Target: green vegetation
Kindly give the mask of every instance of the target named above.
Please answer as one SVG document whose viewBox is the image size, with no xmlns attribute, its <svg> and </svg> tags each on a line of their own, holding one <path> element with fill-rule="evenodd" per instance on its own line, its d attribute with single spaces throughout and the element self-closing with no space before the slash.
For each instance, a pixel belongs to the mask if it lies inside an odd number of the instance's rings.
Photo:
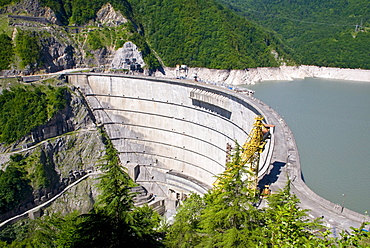
<svg viewBox="0 0 370 248">
<path fill-rule="evenodd" d="M 37 68 L 41 66 L 41 47 L 39 43 L 39 37 L 36 32 L 30 32 L 19 30 L 18 29 L 18 33 L 16 37 L 16 46 L 15 48 L 16 54 L 20 57 L 21 61 L 20 67 L 24 68 L 28 66 L 32 69 Z"/>
<path fill-rule="evenodd" d="M 29 226 L 26 232 L 24 229 L 18 230 L 17 225 L 7 228 L 5 232 L 12 232 L 12 239 L 2 239 L 10 244 L 8 245 L 4 242 L 1 247 L 64 247 L 163 247 L 157 239 L 158 235 L 159 215 L 147 206 L 141 207 L 134 207 L 133 196 L 129 188 L 135 185 L 123 168 L 119 163 L 118 154 L 104 132 L 103 134 L 106 150 L 106 154 L 103 160 L 108 162 L 103 164 L 101 169 L 106 172 L 99 178 L 99 188 L 101 192 L 98 200 L 94 206 L 94 209 L 87 214 L 80 214 L 76 212 L 63 216 L 59 214 L 53 214 L 49 216 L 45 216 L 34 222 L 28 220 Z M 4 237 L 4 231 L 2 231 L 0 237 Z"/>
<path fill-rule="evenodd" d="M 290 57 L 279 39 L 255 25 L 236 15 L 229 10 L 211 0 L 201 2 L 193 1 L 151 1 L 147 0 L 139 1 L 135 0 L 125 1 L 87 1 L 75 1 L 71 4 L 68 0 L 56 2 L 44 0 L 43 3 L 48 6 L 70 23 L 83 24 L 94 18 L 97 10 L 106 3 L 110 2 L 116 10 L 120 10 L 130 21 L 128 31 L 132 34 L 127 37 L 116 37 L 116 44 L 122 45 L 125 38 L 134 42 L 142 52 L 145 61 L 150 69 L 160 68 L 159 62 L 150 49 L 156 50 L 166 66 L 174 66 L 180 63 L 195 67 L 205 67 L 223 69 L 243 69 L 248 67 L 267 66 L 278 66 L 280 62 L 272 54 L 276 51 L 285 62 L 290 62 Z M 103 34 L 100 29 L 100 33 L 94 31 L 88 34 L 88 43 L 91 49 L 95 50 L 104 47 L 107 43 L 106 38 L 113 35 Z"/>
<path fill-rule="evenodd" d="M 78 24 L 78 25 L 87 23 L 90 20 L 94 19 L 97 11 L 101 8 L 104 3 L 109 2 L 105 0 L 61 0 L 57 1 L 51 0 L 41 0 L 42 4 L 49 7 L 54 10 L 61 23 L 65 25 L 72 24 Z"/>
<path fill-rule="evenodd" d="M 131 0 L 130 2 L 133 8 L 133 12 L 143 26 L 143 30 L 150 44 L 163 60 L 166 65 L 171 66 L 182 63 L 192 67 L 203 67 L 221 69 L 243 69 L 248 67 L 267 66 L 279 66 L 271 51 L 277 51 L 287 62 L 289 58 L 284 49 L 279 43 L 277 38 L 250 22 L 211 0 L 203 1 L 182 1 L 178 0 L 172 1 L 167 0 L 163 1 L 147 0 Z"/>
<path fill-rule="evenodd" d="M 32 192 L 32 188 L 29 186 L 30 181 L 27 177 L 27 173 L 23 167 L 24 164 L 23 157 L 18 155 L 11 156 L 11 160 L 6 166 L 5 170 L 0 170 L 0 215 L 6 212 L 14 209 Z"/>
<path fill-rule="evenodd" d="M 7 15 L 3 14 L 0 14 L 0 29 L 3 34 L 7 34 L 10 38 L 13 30 L 10 26 L 9 28 L 8 22 L 8 18 Z"/>
<path fill-rule="evenodd" d="M 4 34 L 0 34 L 0 70 L 5 70 L 10 68 L 10 65 L 13 59 L 13 46 L 11 38 L 7 35 L 3 33 Z"/>
<path fill-rule="evenodd" d="M 16 209 L 22 201 L 26 200 L 31 201 L 33 198 L 32 191 L 40 189 L 53 188 L 54 184 L 59 181 L 59 177 L 53 167 L 44 151 L 39 152 L 35 152 L 26 157 L 22 155 L 18 154 L 11 156 L 11 160 L 2 166 L 6 169 L 0 171 L 0 214 Z"/>
<path fill-rule="evenodd" d="M 125 32 L 108 27 L 101 28 L 91 27 L 88 32 L 76 35 L 76 42 L 87 45 L 81 48 L 85 50 L 85 54 L 92 54 L 92 50 L 96 50 L 104 48 L 119 48 L 127 41 L 132 41 L 138 46 L 149 69 L 156 69 L 162 67 L 152 49 L 156 51 L 166 66 L 176 66 L 176 64 L 186 64 L 192 67 L 204 67 L 220 69 L 244 69 L 249 67 L 268 66 L 278 66 L 281 62 L 294 63 L 289 55 L 288 50 L 276 36 L 265 31 L 261 28 L 211 0 L 201 1 L 159 1 L 145 0 L 141 1 L 135 0 L 92 0 L 88 1 L 84 0 L 75 1 L 67 0 L 52 1 L 48 0 L 41 0 L 42 4 L 53 9 L 61 23 L 65 25 L 84 25 L 95 20 L 97 11 L 106 3 L 111 3 L 116 10 L 120 10 L 130 22 L 124 26 Z M 42 62 L 40 54 L 42 46 L 39 41 L 42 35 L 38 35 L 19 30 L 16 41 L 16 54 L 21 60 L 20 67 L 40 68 Z"/>
<path fill-rule="evenodd" d="M 0 0 L 0 7 L 6 6 L 7 5 L 13 2 L 12 0 Z"/>
<path fill-rule="evenodd" d="M 9 90 L 4 89 L 0 97 L 0 141 L 9 144 L 23 137 L 36 127 L 43 124 L 48 120 L 53 117 L 56 112 L 64 108 L 66 104 L 66 88 L 61 88 L 34 86 L 20 86 L 12 88 Z"/>
<path fill-rule="evenodd" d="M 301 210 L 298 206 L 299 202 L 298 198 L 290 193 L 290 181 L 281 191 L 268 197 L 266 207 L 257 209 L 256 204 L 259 200 L 252 190 L 248 189 L 249 182 L 241 180 L 245 170 L 238 165 L 242 163 L 239 146 L 235 149 L 232 155 L 232 161 L 228 163 L 226 169 L 233 170 L 234 178 L 227 178 L 220 175 L 217 186 L 202 197 L 192 193 L 179 209 L 175 217 L 175 223 L 166 229 L 159 228 L 159 215 L 147 206 L 135 208 L 130 187 L 135 185 L 119 163 L 118 154 L 106 134 L 102 132 L 106 153 L 101 169 L 106 172 L 99 179 L 99 187 L 101 194 L 95 204 L 94 209 L 87 214 L 71 213 L 65 216 L 55 213 L 40 218 L 34 221 L 30 220 L 8 226 L 0 232 L 0 244 L 4 247 L 27 247 L 31 248 L 48 247 L 172 247 L 176 248 L 181 247 L 289 247 L 368 247 L 370 243 L 366 232 L 362 231 L 363 226 L 358 229 L 354 229 L 351 234 L 341 233 L 342 238 L 332 238 L 320 223 L 320 219 L 310 220 L 307 214 L 307 210 Z M 161 230 L 167 231 L 164 239 Z"/>
<path fill-rule="evenodd" d="M 261 0 L 218 0 L 249 19 L 275 31 L 280 35 L 286 44 L 292 48 L 292 54 L 298 63 L 311 65 L 370 69 L 370 64 L 366 56 L 370 50 L 370 45 L 369 41 L 370 35 L 368 31 L 370 23 L 369 6 L 368 1 L 360 0 L 335 0 L 312 1 L 300 0 L 273 0 L 269 1 Z"/>
<path fill-rule="evenodd" d="M 330 232 L 320 232 L 325 229 L 320 223 L 320 219 L 310 220 L 306 212 L 298 207 L 299 199 L 290 193 L 290 182 L 279 192 L 268 197 L 267 207 L 257 209 L 255 204 L 258 200 L 252 191 L 247 189 L 248 183 L 241 180 L 241 175 L 247 172 L 239 166 L 241 162 L 239 147 L 234 150 L 231 162 L 227 164 L 227 170 L 236 170 L 233 178 L 219 177 L 218 185 L 202 197 L 194 194 L 190 196 L 180 208 L 175 216 L 175 220 L 164 240 L 167 247 L 234 247 L 355 247 L 366 247 L 369 243 L 366 232 L 357 229 L 350 235 L 342 232 L 342 239 L 328 237 Z"/>
<path fill-rule="evenodd" d="M 24 158 L 23 166 L 26 170 L 28 174 L 28 178 L 30 179 L 30 184 L 33 189 L 37 189 L 46 188 L 52 189 L 54 187 L 55 183 L 59 182 L 59 177 L 54 169 L 54 164 L 50 160 L 47 154 L 41 149 L 37 150 L 28 156 Z"/>
<path fill-rule="evenodd" d="M 130 35 L 127 30 L 127 25 L 119 25 L 121 26 L 113 27 L 107 27 L 107 26 L 99 28 L 97 27 L 93 27 L 88 31 L 87 36 L 87 41 L 88 45 L 91 50 L 95 50 L 100 49 L 105 47 L 107 48 L 109 47 L 117 49 L 122 47 L 125 42 L 128 41 L 128 38 Z"/>
<path fill-rule="evenodd" d="M 95 20 L 97 11 L 108 2 L 117 10 L 121 11 L 130 22 L 125 26 L 126 32 L 116 33 L 114 28 L 93 28 L 90 33 L 86 33 L 80 44 L 87 44 L 85 53 L 89 54 L 93 50 L 110 47 L 120 48 L 125 41 L 133 41 L 141 50 L 148 68 L 155 69 L 161 66 L 152 49 L 156 51 L 166 66 L 174 66 L 178 64 L 186 64 L 192 67 L 204 67 L 220 69 L 241 69 L 262 66 L 277 66 L 284 62 L 289 65 L 302 64 L 325 66 L 370 69 L 370 64 L 367 55 L 370 49 L 369 34 L 370 16 L 367 11 L 368 3 L 363 0 L 316 1 L 294 0 L 215 0 L 196 1 L 120 0 L 75 0 L 41 0 L 42 4 L 54 10 L 60 22 L 65 25 L 85 25 Z M 21 58 L 21 67 L 41 67 L 39 36 L 26 34 L 31 38 L 24 38 L 21 33 L 16 41 L 17 45 L 14 53 Z M 4 63 L 0 63 L 1 68 L 8 68 L 10 60 L 4 59 Z M 0 1 L 0 6 L 9 5 L 11 1 Z M 9 27 L 4 32 L 9 35 Z M 12 55 L 7 53 L 7 57 Z"/>
</svg>

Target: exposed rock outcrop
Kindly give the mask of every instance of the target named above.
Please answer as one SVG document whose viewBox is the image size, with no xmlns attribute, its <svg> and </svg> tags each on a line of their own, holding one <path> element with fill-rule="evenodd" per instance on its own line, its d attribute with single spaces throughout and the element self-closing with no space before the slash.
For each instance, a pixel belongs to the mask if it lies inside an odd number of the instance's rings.
<svg viewBox="0 0 370 248">
<path fill-rule="evenodd" d="M 20 15 L 24 16 L 26 14 L 28 16 L 45 18 L 47 20 L 51 23 L 55 24 L 59 24 L 58 20 L 54 12 L 48 7 L 42 7 L 39 1 L 37 0 L 25 0 L 16 3 L 0 10 L 0 13 L 11 13 L 15 15 L 19 14 Z"/>
<path fill-rule="evenodd" d="M 88 213 L 92 209 L 95 202 L 99 193 L 94 185 L 97 184 L 96 177 L 91 177 L 93 178 L 88 178 L 78 184 L 69 190 L 60 197 L 53 202 L 50 207 L 45 210 L 45 214 L 54 213 L 60 213 L 63 215 L 70 213 L 77 210 L 81 213 Z"/>
<path fill-rule="evenodd" d="M 116 52 L 111 64 L 111 68 L 124 69 L 129 69 L 133 66 L 141 65 L 140 66 L 140 68 L 144 67 L 145 65 L 141 52 L 140 52 L 135 44 L 131 42 L 126 42 L 123 47 L 118 49 Z"/>
<path fill-rule="evenodd" d="M 105 5 L 98 11 L 94 22 L 90 23 L 91 27 L 75 26 L 77 27 L 64 27 L 60 26 L 55 13 L 49 7 L 43 7 L 39 0 L 31 1 L 24 0 L 1 9 L 0 13 L 12 14 L 8 16 L 9 25 L 15 28 L 11 39 L 16 40 L 17 29 L 20 29 L 33 32 L 33 35 L 39 37 L 39 42 L 42 57 L 40 62 L 41 66 L 37 69 L 43 69 L 47 72 L 54 72 L 66 69 L 93 67 L 99 70 L 106 70 L 110 68 L 114 57 L 122 59 L 124 63 L 127 58 L 131 60 L 131 64 L 140 65 L 141 68 L 145 65 L 141 54 L 132 42 L 128 42 L 130 51 L 125 48 L 116 50 L 122 43 L 121 37 L 112 34 L 117 31 L 117 27 L 121 26 L 118 31 L 124 33 L 124 26 L 121 25 L 128 21 L 120 11 L 116 11 L 109 3 Z M 9 76 L 22 74 L 27 75 L 34 72 L 26 69 L 21 72 L 15 63 L 12 70 L 0 72 L 1 74 Z M 97 40 L 99 44 L 97 49 L 92 49 L 91 41 Z M 103 30 L 109 34 L 105 33 L 106 37 L 96 33 Z"/>
<path fill-rule="evenodd" d="M 34 205 L 47 199 L 56 194 L 70 183 L 77 179 L 76 174 L 70 172 L 84 172 L 93 171 L 105 162 L 103 158 L 105 153 L 105 148 L 102 137 L 94 122 L 95 120 L 84 99 L 74 87 L 69 97 L 68 106 L 62 111 L 44 125 L 40 126 L 29 135 L 14 144 L 10 147 L 1 146 L 0 163 L 3 164 L 9 161 L 10 155 L 17 154 L 21 154 L 27 158 L 31 157 L 35 163 L 41 163 L 49 180 L 49 186 L 41 188 L 35 188 L 32 196 L 27 197 L 22 207 L 26 209 L 28 205 Z M 98 194 L 96 182 L 93 178 L 89 178 L 70 190 L 68 194 L 63 196 L 52 204 L 52 211 L 59 211 L 66 213 L 76 210 L 85 213 L 91 210 Z M 34 170 L 31 166 L 30 170 Z"/>
<path fill-rule="evenodd" d="M 109 3 L 105 5 L 97 12 L 96 17 L 96 21 L 99 23 L 109 26 L 117 26 L 123 24 L 127 22 L 127 19 L 123 17 L 123 16 L 120 11 L 115 11 L 111 4 Z"/>
<path fill-rule="evenodd" d="M 75 55 L 76 52 L 74 47 L 58 40 L 54 37 L 50 37 L 41 40 L 42 48 L 42 52 L 43 58 L 47 72 L 53 72 L 65 69 L 73 68 L 76 64 L 76 60 Z"/>
</svg>

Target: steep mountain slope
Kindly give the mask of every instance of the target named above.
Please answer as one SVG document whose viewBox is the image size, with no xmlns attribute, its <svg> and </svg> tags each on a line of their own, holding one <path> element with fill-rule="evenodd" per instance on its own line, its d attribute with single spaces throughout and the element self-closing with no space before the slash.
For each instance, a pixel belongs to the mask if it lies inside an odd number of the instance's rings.
<svg viewBox="0 0 370 248">
<path fill-rule="evenodd" d="M 203 1 L 182 1 L 178 0 L 172 1 L 167 0 L 163 1 L 147 0 L 130 0 L 133 8 L 133 12 L 143 25 L 145 34 L 150 44 L 162 58 L 165 64 L 169 66 L 174 66 L 179 63 L 185 63 L 193 67 L 202 67 L 222 69 L 243 69 L 247 67 L 270 66 L 278 66 L 280 63 L 279 59 L 288 58 L 278 39 L 261 28 L 236 15 L 229 10 L 211 0 Z"/>
<path fill-rule="evenodd" d="M 212 0 L 202 1 L 177 1 L 97 0 L 88 0 L 73 1 L 67 0 L 51 1 L 47 0 L 33 1 L 4 1 L 0 1 L 0 17 L 3 23 L 0 29 L 4 31 L 5 36 L 0 38 L 0 53 L 7 57 L 5 61 L 0 60 L 0 69 L 25 69 L 31 72 L 36 70 L 43 69 L 47 71 L 53 71 L 70 68 L 75 66 L 107 68 L 116 52 L 126 41 L 131 41 L 139 47 L 148 69 L 156 69 L 160 67 L 159 60 L 166 66 L 174 66 L 179 63 L 194 67 L 204 67 L 220 69 L 242 69 L 250 67 L 267 66 L 276 66 L 293 62 L 284 46 L 276 36 L 253 24 Z M 13 45 L 12 49 L 1 49 L 9 46 L 10 40 Z M 106 14 L 103 19 L 99 13 L 103 10 Z"/>
<path fill-rule="evenodd" d="M 2 33 L 0 37 L 0 55 L 3 55 L 0 61 L 0 70 L 5 70 L 10 69 L 17 74 L 21 70 L 26 74 L 39 70 L 44 70 L 50 72 L 77 67 L 96 67 L 105 69 L 109 69 L 117 50 L 123 46 L 126 42 L 131 41 L 141 45 L 140 49 L 141 53 L 145 60 L 149 60 L 154 56 L 150 54 L 150 49 L 145 45 L 145 41 L 138 35 L 130 21 L 128 21 L 120 11 L 113 8 L 110 4 L 100 5 L 99 10 L 92 9 L 86 12 L 91 13 L 94 17 L 88 24 L 82 25 L 78 25 L 81 20 L 86 18 L 90 18 L 90 15 L 85 14 L 80 17 L 81 18 L 60 14 L 66 10 L 56 8 L 54 13 L 52 9 L 37 1 L 20 1 L 14 4 L 3 6 L 0 9 L 0 16 L 1 24 L 0 29 Z M 63 24 L 70 19 L 79 20 L 79 22 L 71 22 L 70 27 Z M 157 66 L 150 62 L 145 64 L 150 68 Z M 79 10 L 76 6 L 78 17 Z"/>
<path fill-rule="evenodd" d="M 370 63 L 368 59 L 370 51 L 370 33 L 368 32 L 370 28 L 370 1 L 366 0 L 342 0 L 334 1 L 330 0 L 316 1 L 294 0 L 218 0 L 241 14 L 254 21 L 277 32 L 282 38 L 294 51 L 294 57 L 296 61 L 303 64 L 323 66 L 358 68 L 370 69 Z"/>
<path fill-rule="evenodd" d="M 0 220 L 3 221 L 18 213 L 50 198 L 58 193 L 69 184 L 76 180 L 76 175 L 81 176 L 81 172 L 85 172 L 105 163 L 103 158 L 105 150 L 102 136 L 94 123 L 94 119 L 82 97 L 76 88 L 61 87 L 56 85 L 64 85 L 62 81 L 51 79 L 29 85 L 24 85 L 18 82 L 13 84 L 10 90 L 7 86 L 12 82 L 8 79 L 0 79 L 0 88 L 2 92 L 0 96 L 1 113 L 0 120 L 1 124 L 0 131 Z M 93 186 L 95 184 L 92 180 L 89 185 L 75 189 L 74 195 L 64 202 L 58 202 L 52 206 L 65 213 L 76 209 L 86 212 L 91 209 L 97 194 Z M 82 202 L 76 203 L 76 198 Z M 36 97 L 41 98 L 37 102 Z M 58 108 L 55 103 L 60 104 Z"/>
</svg>

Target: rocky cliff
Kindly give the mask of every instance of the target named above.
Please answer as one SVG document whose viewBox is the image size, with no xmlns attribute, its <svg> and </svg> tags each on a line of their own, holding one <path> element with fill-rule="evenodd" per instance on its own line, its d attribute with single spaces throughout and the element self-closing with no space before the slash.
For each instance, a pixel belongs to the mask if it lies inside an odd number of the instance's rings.
<svg viewBox="0 0 370 248">
<path fill-rule="evenodd" d="M 6 6 L 5 8 L 1 9 L 0 10 L 0 14 L 5 14 L 12 13 L 12 15 L 18 15 L 23 16 L 34 17 L 45 18 L 49 23 L 56 24 L 60 24 L 55 14 L 50 8 L 46 7 L 42 7 L 39 1 L 31 1 L 23 0 L 25 1 L 20 1 L 12 5 Z"/>
<path fill-rule="evenodd" d="M 49 186 L 38 188 L 36 182 L 32 180 L 33 191 L 32 196 L 22 203 L 24 208 L 44 201 L 55 195 L 62 189 L 82 175 L 97 168 L 105 162 L 103 158 L 105 152 L 105 148 L 101 134 L 95 124 L 94 117 L 90 111 L 83 97 L 76 88 L 72 87 L 69 92 L 68 102 L 67 106 L 54 117 L 45 124 L 33 130 L 29 135 L 9 146 L 0 145 L 0 164 L 6 165 L 11 155 L 20 154 L 25 158 L 26 167 L 29 175 L 34 175 L 36 164 L 40 164 L 48 176 Z M 58 211 L 64 213 L 68 213 L 74 210 L 78 210 L 82 213 L 88 212 L 92 207 L 98 194 L 97 188 L 94 186 L 97 182 L 92 176 L 74 187 L 61 197 L 51 204 L 48 211 Z M 28 163 L 33 166 L 27 166 Z"/>
<path fill-rule="evenodd" d="M 17 57 L 11 67 L 13 69 L 0 73 L 8 76 L 12 75 L 27 74 L 35 72 L 40 69 L 46 72 L 54 72 L 66 69 L 77 68 L 97 68 L 94 70 L 109 70 L 112 66 L 113 60 L 118 61 L 125 61 L 126 58 L 133 55 L 122 52 L 122 48 L 126 42 L 130 41 L 130 33 L 127 29 L 127 19 L 118 11 L 114 10 L 110 4 L 105 5 L 96 13 L 96 19 L 91 21 L 87 26 L 61 26 L 55 14 L 50 8 L 44 7 L 37 1 L 24 1 L 0 9 L 0 15 L 6 21 L 4 30 L 7 32 L 12 32 L 13 43 L 16 44 L 16 38 L 20 30 L 32 33 L 32 35 L 38 37 L 38 44 L 40 48 L 41 59 L 36 66 L 32 65 L 28 68 L 21 68 L 16 61 L 20 59 Z M 135 54 L 136 64 L 140 64 L 141 68 L 145 66 L 140 52 Z M 128 69 L 126 68 L 117 68 L 120 69 Z"/>
</svg>

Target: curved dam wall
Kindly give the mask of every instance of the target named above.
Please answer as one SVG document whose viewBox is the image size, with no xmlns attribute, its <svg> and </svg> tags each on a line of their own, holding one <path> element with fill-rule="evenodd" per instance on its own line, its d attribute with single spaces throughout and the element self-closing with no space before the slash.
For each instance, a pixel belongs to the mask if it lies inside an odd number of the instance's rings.
<svg viewBox="0 0 370 248">
<path fill-rule="evenodd" d="M 127 167 L 130 175 L 139 183 L 158 196 L 175 199 L 179 199 L 191 191 L 202 194 L 212 187 L 216 175 L 224 171 L 228 143 L 233 146 L 236 140 L 241 146 L 245 141 L 249 132 L 252 128 L 256 115 L 264 115 L 261 109 L 253 102 L 252 98 L 237 93 L 230 90 L 185 80 L 171 80 L 148 77 L 141 77 L 106 74 L 67 74 L 68 81 L 80 89 L 84 94 L 96 118 L 97 123 L 103 125 L 119 154 L 122 164 Z M 267 143 L 264 151 L 261 155 L 259 176 L 264 175 L 269 167 L 274 146 L 274 135 L 272 131 L 271 139 Z"/>
</svg>

